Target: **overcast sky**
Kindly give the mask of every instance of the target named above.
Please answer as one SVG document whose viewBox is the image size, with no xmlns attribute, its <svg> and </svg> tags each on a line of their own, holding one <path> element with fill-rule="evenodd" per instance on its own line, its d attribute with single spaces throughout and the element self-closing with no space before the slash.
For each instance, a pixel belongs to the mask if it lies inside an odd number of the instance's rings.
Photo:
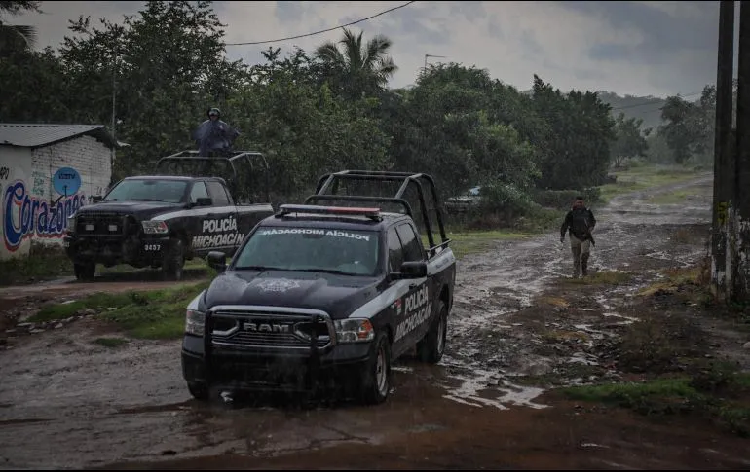
<svg viewBox="0 0 750 472">
<path fill-rule="evenodd" d="M 708 83 L 715 84 L 719 1 L 674 2 L 667 1 L 599 2 L 440 2 L 418 1 L 405 7 L 353 26 L 355 31 L 363 30 L 365 39 L 383 33 L 394 41 L 393 56 L 399 69 L 391 83 L 392 88 L 414 84 L 419 68 L 424 66 L 425 54 L 448 56 L 429 61 L 453 61 L 488 69 L 491 75 L 521 90 L 529 90 L 535 73 L 555 87 L 564 90 L 607 90 L 624 94 L 661 96 L 699 92 Z M 371 16 L 403 4 L 407 0 L 395 2 L 366 1 L 354 2 L 262 2 L 214 1 L 214 8 L 221 21 L 226 24 L 226 43 L 266 41 L 309 33 Z M 144 2 L 113 1 L 69 2 L 41 2 L 44 15 L 32 14 L 9 18 L 10 23 L 36 25 L 39 29 L 39 48 L 58 46 L 67 33 L 67 20 L 82 15 L 121 21 L 124 14 L 137 14 Z M 228 54 L 252 64 L 263 60 L 259 52 L 271 46 L 289 50 L 295 45 L 309 51 L 327 40 L 338 40 L 342 34 L 340 29 L 310 37 L 256 46 L 227 46 Z"/>
</svg>

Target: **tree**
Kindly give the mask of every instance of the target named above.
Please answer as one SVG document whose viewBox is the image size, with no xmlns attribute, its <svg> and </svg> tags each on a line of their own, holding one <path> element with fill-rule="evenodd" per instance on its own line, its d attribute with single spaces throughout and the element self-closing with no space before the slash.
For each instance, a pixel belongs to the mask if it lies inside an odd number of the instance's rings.
<svg viewBox="0 0 750 472">
<path fill-rule="evenodd" d="M 0 57 L 7 57 L 15 52 L 26 50 L 30 51 L 34 48 L 37 38 L 37 31 L 35 27 L 30 25 L 11 25 L 7 24 L 3 16 L 8 15 L 17 16 L 23 11 L 32 11 L 38 13 L 43 13 L 39 8 L 41 1 L 32 1 L 22 0 L 20 1 L 4 1 L 0 2 Z"/>
<path fill-rule="evenodd" d="M 600 100 L 596 93 L 572 91 L 565 95 L 544 82 L 535 74 L 533 90 L 533 108 L 546 123 L 539 145 L 543 151 L 540 164 L 542 175 L 537 184 L 540 188 L 555 190 L 574 189 L 579 190 L 589 186 L 596 186 L 604 182 L 610 162 L 610 143 L 615 137 L 615 123 L 610 115 L 611 107 Z"/>
<path fill-rule="evenodd" d="M 17 51 L 7 56 L 0 57 L 0 89 L 13 91 L 0 100 L 0 122 L 51 123 L 69 123 L 75 121 L 76 103 L 67 101 L 67 86 L 64 68 L 50 47 L 41 52 Z"/>
<path fill-rule="evenodd" d="M 326 75 L 333 89 L 340 91 L 346 98 L 355 99 L 363 96 L 373 96 L 385 87 L 397 69 L 392 57 L 388 55 L 393 44 L 390 39 L 382 35 L 377 35 L 363 46 L 362 41 L 362 32 L 356 34 L 348 29 L 344 28 L 344 37 L 337 43 L 343 46 L 343 52 L 335 42 L 328 42 L 317 48 L 316 56 L 328 70 Z"/>
<path fill-rule="evenodd" d="M 615 129 L 616 137 L 613 141 L 611 151 L 611 155 L 614 161 L 615 167 L 620 167 L 625 159 L 635 157 L 645 157 L 648 146 L 646 139 L 651 134 L 651 129 L 649 128 L 641 132 L 641 128 L 643 123 L 643 119 L 630 118 L 626 120 L 624 113 L 620 113 L 616 120 Z"/>
<path fill-rule="evenodd" d="M 672 96 L 668 97 L 662 109 L 662 119 L 665 123 L 658 128 L 658 132 L 664 139 L 674 154 L 675 161 L 681 163 L 693 158 L 707 158 L 712 155 L 714 146 L 716 91 L 715 87 L 706 85 L 698 101 L 690 103 L 679 96 Z"/>
<path fill-rule="evenodd" d="M 208 106 L 224 106 L 247 80 L 246 67 L 239 61 L 231 62 L 226 59 L 223 41 L 223 27 L 207 1 L 193 2 L 183 1 L 161 2 L 153 1 L 134 17 L 126 17 L 123 26 L 102 20 L 101 29 L 92 28 L 88 17 L 72 23 L 70 29 L 81 36 L 76 38 L 67 37 L 60 53 L 71 84 L 69 94 L 82 104 L 78 109 L 79 122 L 110 123 L 112 94 L 116 93 L 116 112 L 119 125 L 116 131 L 118 139 L 130 143 L 132 159 L 115 162 L 118 176 L 136 171 L 151 170 L 152 163 L 160 157 L 194 146 L 190 132 L 203 120 Z"/>
</svg>

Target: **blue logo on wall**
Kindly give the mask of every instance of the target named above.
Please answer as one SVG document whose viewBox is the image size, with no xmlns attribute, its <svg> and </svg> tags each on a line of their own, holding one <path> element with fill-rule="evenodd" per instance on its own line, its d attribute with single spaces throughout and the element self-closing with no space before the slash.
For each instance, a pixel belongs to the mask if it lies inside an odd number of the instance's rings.
<svg viewBox="0 0 750 472">
<path fill-rule="evenodd" d="M 77 193 L 81 186 L 81 178 L 79 173 L 75 169 L 68 167 L 62 167 L 55 172 L 53 180 L 54 188 L 59 195 L 70 196 Z"/>
</svg>

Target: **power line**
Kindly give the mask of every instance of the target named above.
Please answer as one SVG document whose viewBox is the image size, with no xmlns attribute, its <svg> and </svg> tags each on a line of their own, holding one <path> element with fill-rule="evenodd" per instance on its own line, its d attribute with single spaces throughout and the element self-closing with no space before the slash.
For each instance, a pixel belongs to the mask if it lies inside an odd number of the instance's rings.
<svg viewBox="0 0 750 472">
<path fill-rule="evenodd" d="M 359 19 L 346 24 L 337 26 L 314 32 L 300 35 L 272 40 L 251 42 L 235 43 L 228 43 L 224 46 L 254 45 L 274 43 L 295 39 L 313 36 L 316 35 L 353 25 L 361 22 L 373 19 L 394 11 L 405 7 L 416 2 L 414 1 L 410 1 L 398 6 L 384 11 L 372 16 Z"/>
</svg>

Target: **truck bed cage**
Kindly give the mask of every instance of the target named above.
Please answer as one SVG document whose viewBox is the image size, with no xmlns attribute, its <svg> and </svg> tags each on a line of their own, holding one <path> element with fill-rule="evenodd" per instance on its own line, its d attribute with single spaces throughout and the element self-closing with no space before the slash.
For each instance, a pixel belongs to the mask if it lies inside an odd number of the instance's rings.
<svg viewBox="0 0 750 472">
<path fill-rule="evenodd" d="M 422 173 L 387 171 L 345 170 L 337 172 L 324 174 L 319 179 L 315 195 L 310 196 L 305 200 L 305 204 L 313 204 L 317 202 L 337 200 L 345 201 L 394 203 L 404 207 L 406 214 L 413 218 L 414 216 L 410 205 L 403 197 L 410 184 L 416 187 L 421 207 L 431 252 L 434 256 L 436 249 L 449 245 L 450 239 L 446 237 L 440 202 L 438 198 L 433 179 L 430 175 Z M 356 181 L 362 181 L 403 182 L 393 197 L 353 196 L 335 195 L 340 181 Z M 425 194 L 424 185 L 428 186 L 433 209 L 435 213 L 442 242 L 435 245 L 429 211 Z M 325 194 L 330 189 L 332 194 Z"/>
<path fill-rule="evenodd" d="M 268 169 L 268 164 L 263 154 L 256 151 L 234 151 L 228 156 L 209 157 L 199 156 L 199 152 L 195 150 L 186 150 L 161 158 L 156 165 L 157 170 L 161 166 L 163 162 L 171 161 L 186 162 L 227 161 L 236 175 L 236 168 L 235 163 L 243 160 L 249 163 L 251 162 L 251 158 L 259 160 L 266 169 Z"/>
<path fill-rule="evenodd" d="M 157 162 L 156 167 L 157 171 L 161 168 L 163 164 L 176 163 L 200 163 L 223 162 L 227 164 L 231 170 L 231 176 L 228 180 L 233 184 L 237 183 L 239 174 L 237 166 L 241 164 L 249 165 L 252 170 L 254 164 L 260 164 L 265 173 L 265 189 L 266 199 L 269 200 L 270 175 L 268 163 L 263 153 L 256 151 L 232 151 L 227 155 L 214 157 L 200 156 L 198 150 L 186 150 L 162 158 Z M 207 175 L 202 175 L 202 177 L 210 177 Z M 195 168 L 200 169 L 197 165 Z"/>
</svg>

